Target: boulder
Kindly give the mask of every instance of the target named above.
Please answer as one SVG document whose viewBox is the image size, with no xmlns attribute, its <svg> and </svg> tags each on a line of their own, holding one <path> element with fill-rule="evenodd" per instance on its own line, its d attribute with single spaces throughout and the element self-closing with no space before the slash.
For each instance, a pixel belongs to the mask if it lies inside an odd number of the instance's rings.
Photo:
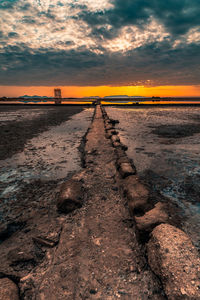
<svg viewBox="0 0 200 300">
<path fill-rule="evenodd" d="M 154 273 L 160 277 L 166 294 L 169 300 L 185 299 L 196 300 L 200 300 L 200 261 L 197 250 L 192 243 L 189 237 L 181 230 L 169 224 L 160 224 L 152 231 L 150 240 L 147 245 L 148 262 Z"/>
<path fill-rule="evenodd" d="M 135 175 L 133 175 L 126 178 L 125 177 L 123 188 L 126 195 L 127 195 L 129 208 L 131 214 L 133 215 L 135 209 L 144 209 L 147 203 L 149 195 L 149 191 L 148 190 L 144 185 L 139 182 L 139 178 Z"/>
<path fill-rule="evenodd" d="M 119 172 L 123 179 L 124 178 L 128 176 L 133 175 L 136 173 L 135 167 L 134 169 L 129 162 L 122 162 L 119 167 Z"/>
<path fill-rule="evenodd" d="M 156 226 L 162 223 L 167 223 L 168 219 L 168 215 L 165 211 L 165 206 L 163 203 L 159 202 L 155 205 L 155 207 L 154 208 L 147 212 L 142 216 L 138 217 L 135 217 L 136 225 L 139 230 L 144 231 L 150 232 Z"/>
<path fill-rule="evenodd" d="M 19 293 L 18 288 L 14 282 L 7 278 L 1 278 L 0 281 L 0 300 L 19 300 Z"/>
<path fill-rule="evenodd" d="M 117 163 L 117 168 L 119 169 L 121 164 L 124 163 L 130 163 L 130 162 L 129 158 L 125 155 L 123 156 L 118 159 L 117 160 L 116 165 Z"/>
<path fill-rule="evenodd" d="M 113 143 L 116 142 L 120 142 L 120 140 L 118 136 L 119 135 L 113 135 L 112 134 L 111 139 Z"/>
<path fill-rule="evenodd" d="M 57 200 L 57 207 L 59 211 L 64 213 L 68 213 L 76 209 L 81 207 L 83 203 L 83 190 L 82 186 L 81 181 L 79 181 L 71 179 L 63 184 L 62 184 L 59 196 Z"/>
</svg>

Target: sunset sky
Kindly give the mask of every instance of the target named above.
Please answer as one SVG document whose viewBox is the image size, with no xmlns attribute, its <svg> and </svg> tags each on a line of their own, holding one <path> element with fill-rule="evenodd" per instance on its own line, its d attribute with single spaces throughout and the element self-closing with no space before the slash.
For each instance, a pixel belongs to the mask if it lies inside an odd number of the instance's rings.
<svg viewBox="0 0 200 300">
<path fill-rule="evenodd" d="M 78 97 L 96 95 L 102 96 L 111 95 L 176 96 L 200 96 L 200 0 L 84 0 L 0 0 L 0 96 L 42 95 L 53 96 L 53 87 L 61 87 L 64 97 Z"/>
</svg>

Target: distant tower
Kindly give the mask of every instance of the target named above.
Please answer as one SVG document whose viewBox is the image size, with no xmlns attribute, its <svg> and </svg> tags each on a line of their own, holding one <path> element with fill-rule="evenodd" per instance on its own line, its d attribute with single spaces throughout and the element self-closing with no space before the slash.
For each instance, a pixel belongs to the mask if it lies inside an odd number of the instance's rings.
<svg viewBox="0 0 200 300">
<path fill-rule="evenodd" d="M 54 89 L 55 104 L 61 104 L 61 97 L 62 99 L 61 93 L 61 89 Z"/>
</svg>

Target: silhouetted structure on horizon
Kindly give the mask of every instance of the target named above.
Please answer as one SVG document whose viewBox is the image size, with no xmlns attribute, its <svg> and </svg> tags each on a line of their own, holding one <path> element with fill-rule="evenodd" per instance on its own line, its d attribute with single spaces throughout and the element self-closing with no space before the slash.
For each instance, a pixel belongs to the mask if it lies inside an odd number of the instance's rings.
<svg viewBox="0 0 200 300">
<path fill-rule="evenodd" d="M 61 94 L 61 89 L 54 89 L 55 104 L 61 104 L 62 95 Z"/>
</svg>

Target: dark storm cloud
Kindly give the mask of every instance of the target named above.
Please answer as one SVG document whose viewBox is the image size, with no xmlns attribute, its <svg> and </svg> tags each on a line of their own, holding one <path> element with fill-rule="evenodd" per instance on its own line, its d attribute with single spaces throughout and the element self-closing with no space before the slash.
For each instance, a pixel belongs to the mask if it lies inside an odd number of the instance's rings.
<svg viewBox="0 0 200 300">
<path fill-rule="evenodd" d="M 200 32 L 200 4 L 199 0 L 118 0 L 112 1 L 113 6 L 103 10 L 89 9 L 87 4 L 69 1 L 70 13 L 75 11 L 74 15 L 68 15 L 66 1 L 61 0 L 52 4 L 47 10 L 37 6 L 38 1 L 28 0 L 26 4 L 20 0 L 0 1 L 0 13 L 9 12 L 11 17 L 4 22 L 14 22 L 0 31 L 0 85 L 123 85 L 139 85 L 151 80 L 153 85 L 191 85 L 200 84 L 200 39 L 187 34 L 194 28 L 196 33 Z M 111 49 L 114 38 L 121 36 L 122 29 L 131 25 L 137 26 L 140 43 L 134 41 L 134 33 L 130 42 L 133 46 L 126 49 L 120 48 L 116 50 Z M 160 28 L 157 36 L 150 39 L 148 33 L 157 28 L 150 28 L 152 20 L 163 26 L 165 35 Z M 89 24 L 89 31 L 82 29 L 83 24 Z M 76 21 L 79 27 L 72 27 L 71 20 Z M 65 30 L 71 25 L 72 29 L 68 35 Z M 60 16 L 56 9 L 63 9 Z"/>
<path fill-rule="evenodd" d="M 200 25 L 200 4 L 199 0 L 139 0 L 116 0 L 112 2 L 115 7 L 105 12 L 92 12 L 87 10 L 83 10 L 80 14 L 79 17 L 84 19 L 91 26 L 95 28 L 98 25 L 111 24 L 115 29 L 119 29 L 124 26 L 131 25 L 143 26 L 153 17 L 161 22 L 169 32 L 173 35 L 185 34 L 192 28 L 196 26 Z M 106 31 L 104 35 L 106 37 L 110 37 Z M 114 35 L 117 31 L 113 31 Z"/>
<path fill-rule="evenodd" d="M 142 82 L 149 80 L 153 81 L 155 85 L 187 85 L 199 84 L 200 72 L 200 68 L 196 66 L 197 59 L 200 62 L 200 45 L 189 45 L 183 48 L 172 50 L 169 43 L 163 42 L 157 47 L 156 43 L 142 47 L 136 51 L 132 50 L 124 56 L 119 53 L 111 54 L 107 52 L 101 55 L 95 54 L 85 49 L 77 51 L 48 51 L 48 55 L 46 55 L 46 50 L 42 49 L 36 54 L 32 55 L 29 49 L 18 47 L 10 47 L 4 55 L 0 54 L 0 59 L 7 68 L 0 73 L 0 81 L 2 85 L 15 85 L 30 85 L 34 83 L 36 85 L 52 85 L 52 83 L 56 85 L 117 85 L 134 85 L 141 81 Z"/>
</svg>

